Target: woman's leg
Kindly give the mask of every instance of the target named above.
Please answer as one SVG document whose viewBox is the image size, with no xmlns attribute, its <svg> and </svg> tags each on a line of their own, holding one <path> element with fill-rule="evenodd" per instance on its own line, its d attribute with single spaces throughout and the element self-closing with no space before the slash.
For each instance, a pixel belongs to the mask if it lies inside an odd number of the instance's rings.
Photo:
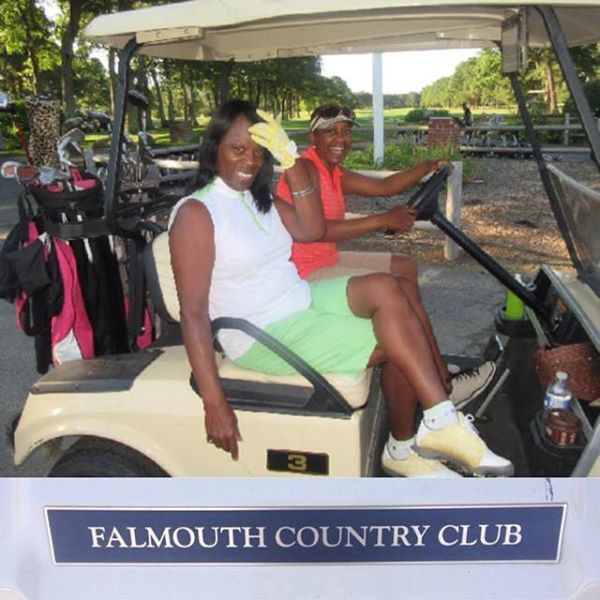
<svg viewBox="0 0 600 600">
<path fill-rule="evenodd" d="M 384 273 L 389 272 L 396 277 L 399 286 L 406 294 L 416 315 L 420 320 L 428 340 L 432 354 L 440 375 L 445 384 L 446 391 L 450 393 L 450 387 L 448 383 L 450 376 L 445 362 L 442 356 L 427 313 L 421 299 L 418 284 L 418 270 L 416 262 L 410 257 L 402 255 L 391 255 L 387 253 L 344 251 L 339 251 L 339 262 L 334 266 L 320 268 L 309 275 L 307 279 L 314 281 L 346 275 L 361 276 L 373 273 Z"/>
<path fill-rule="evenodd" d="M 393 364 L 385 374 L 384 385 L 392 422 L 392 436 L 396 432 L 402 441 L 412 431 L 417 397 L 424 410 L 423 420 L 419 427 L 416 440 L 420 453 L 426 452 L 430 458 L 441 457 L 448 458 L 480 475 L 511 475 L 514 471 L 511 462 L 493 453 L 481 439 L 475 429 L 462 413 L 457 414 L 447 395 L 433 359 L 425 333 L 408 300 L 391 275 L 375 274 L 362 277 L 353 277 L 348 281 L 347 290 L 348 305 L 356 316 L 371 319 L 378 344 L 370 364 L 382 359 Z M 385 448 L 383 459 L 384 467 L 388 457 Z M 399 461 L 390 461 L 397 466 Z"/>
<path fill-rule="evenodd" d="M 400 370 L 392 362 L 388 361 L 383 364 L 381 372 L 381 384 L 384 396 L 388 401 L 390 424 L 390 434 L 383 451 L 381 459 L 382 468 L 388 475 L 404 477 L 449 478 L 461 478 L 459 474 L 449 469 L 438 460 L 421 457 L 415 450 L 415 424 L 417 403 L 417 398 L 411 386 Z M 373 359 L 377 362 L 382 354 L 378 349 L 373 355 Z"/>
<path fill-rule="evenodd" d="M 390 431 L 396 440 L 408 440 L 414 436 L 415 429 L 416 411 L 418 404 L 418 400 L 409 382 L 399 369 L 392 363 L 388 361 L 382 365 L 380 380 L 384 397 L 389 400 L 388 405 L 390 424 Z"/>
<path fill-rule="evenodd" d="M 493 379 L 496 369 L 495 364 L 491 361 L 484 362 L 476 368 L 464 370 L 457 374 L 453 375 L 449 372 L 447 364 L 443 358 L 429 318 L 421 299 L 418 282 L 418 270 L 415 261 L 408 257 L 394 254 L 391 258 L 390 273 L 395 276 L 399 286 L 407 296 L 415 313 L 421 322 L 427 338 L 433 358 L 447 393 L 455 404 L 459 407 L 463 406 L 475 397 L 488 386 Z"/>
<path fill-rule="evenodd" d="M 425 331 L 410 303 L 406 294 L 400 289 L 392 276 L 385 274 L 373 274 L 362 277 L 353 277 L 349 280 L 347 289 L 348 303 L 353 313 L 359 317 L 371 319 L 378 344 L 386 358 L 394 364 L 404 375 L 425 409 L 430 408 L 447 397 L 446 391 L 434 360 Z"/>
<path fill-rule="evenodd" d="M 432 355 L 439 373 L 444 383 L 446 391 L 450 393 L 451 387 L 448 383 L 451 377 L 444 359 L 443 358 L 429 318 L 421 299 L 418 282 L 418 268 L 416 263 L 411 257 L 400 255 L 392 255 L 390 266 L 390 273 L 395 276 L 398 284 L 407 296 L 415 313 L 419 319 L 422 325 L 429 344 Z"/>
</svg>

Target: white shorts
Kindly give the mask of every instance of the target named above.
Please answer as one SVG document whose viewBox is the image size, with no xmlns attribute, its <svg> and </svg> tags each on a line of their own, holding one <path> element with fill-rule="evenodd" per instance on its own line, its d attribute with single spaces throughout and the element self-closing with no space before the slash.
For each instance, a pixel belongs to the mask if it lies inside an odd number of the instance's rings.
<svg viewBox="0 0 600 600">
<path fill-rule="evenodd" d="M 314 281 L 344 276 L 356 276 L 365 275 L 373 273 L 389 273 L 391 269 L 392 254 L 387 252 L 370 252 L 348 251 L 342 251 L 338 253 L 339 259 L 336 265 L 321 268 L 314 271 L 307 277 L 307 280 Z"/>
</svg>

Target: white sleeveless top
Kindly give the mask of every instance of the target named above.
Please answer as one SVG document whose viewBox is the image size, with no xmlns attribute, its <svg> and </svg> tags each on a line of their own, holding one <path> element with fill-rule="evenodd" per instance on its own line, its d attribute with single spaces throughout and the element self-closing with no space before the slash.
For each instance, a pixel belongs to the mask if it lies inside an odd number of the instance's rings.
<svg viewBox="0 0 600 600">
<path fill-rule="evenodd" d="M 209 316 L 211 320 L 221 317 L 232 317 L 243 318 L 262 328 L 310 306 L 311 298 L 309 284 L 299 277 L 296 267 L 290 260 L 292 239 L 281 220 L 274 205 L 268 213 L 261 213 L 256 208 L 250 191 L 239 192 L 230 188 L 221 178 L 217 177 L 208 185 L 191 195 L 183 198 L 173 207 L 169 220 L 169 230 L 180 208 L 186 202 L 192 200 L 203 202 L 209 212 L 214 226 L 215 260 L 209 295 Z M 254 339 L 236 330 L 222 330 L 219 334 L 219 341 L 228 357 L 234 359 L 244 354 L 253 343 Z"/>
</svg>

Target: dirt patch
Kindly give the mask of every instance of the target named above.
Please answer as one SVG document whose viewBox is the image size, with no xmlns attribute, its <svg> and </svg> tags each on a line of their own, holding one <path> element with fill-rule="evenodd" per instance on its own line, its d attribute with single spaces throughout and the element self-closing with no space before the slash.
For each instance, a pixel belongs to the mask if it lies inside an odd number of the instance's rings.
<svg viewBox="0 0 600 600">
<path fill-rule="evenodd" d="M 542 262 L 567 271 L 572 265 L 564 242 L 559 232 L 534 161 L 529 160 L 484 158 L 476 160 L 475 173 L 470 181 L 464 183 L 461 230 L 510 272 L 535 272 Z M 464 252 L 455 263 L 447 263 L 443 253 L 445 235 L 440 232 L 415 229 L 405 234 L 398 234 L 391 239 L 378 232 L 344 244 L 346 249 L 384 251 L 409 255 L 421 263 L 456 264 L 461 267 L 481 270 L 480 266 Z M 600 181 L 597 167 L 590 161 L 559 161 L 556 165 L 566 174 L 591 187 L 599 189 Z M 352 197 L 347 199 L 347 210 L 358 213 L 381 212 L 406 197 L 400 196 L 391 199 L 379 198 L 368 200 Z"/>
</svg>

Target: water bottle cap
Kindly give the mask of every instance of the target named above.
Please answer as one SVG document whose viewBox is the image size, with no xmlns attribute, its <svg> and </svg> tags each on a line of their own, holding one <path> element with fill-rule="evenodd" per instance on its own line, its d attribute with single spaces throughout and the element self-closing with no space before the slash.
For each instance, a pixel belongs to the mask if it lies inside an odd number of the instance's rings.
<svg viewBox="0 0 600 600">
<path fill-rule="evenodd" d="M 562 371 L 558 371 L 556 374 L 557 379 L 561 380 L 562 381 L 566 380 L 568 378 L 568 374 Z"/>
</svg>

